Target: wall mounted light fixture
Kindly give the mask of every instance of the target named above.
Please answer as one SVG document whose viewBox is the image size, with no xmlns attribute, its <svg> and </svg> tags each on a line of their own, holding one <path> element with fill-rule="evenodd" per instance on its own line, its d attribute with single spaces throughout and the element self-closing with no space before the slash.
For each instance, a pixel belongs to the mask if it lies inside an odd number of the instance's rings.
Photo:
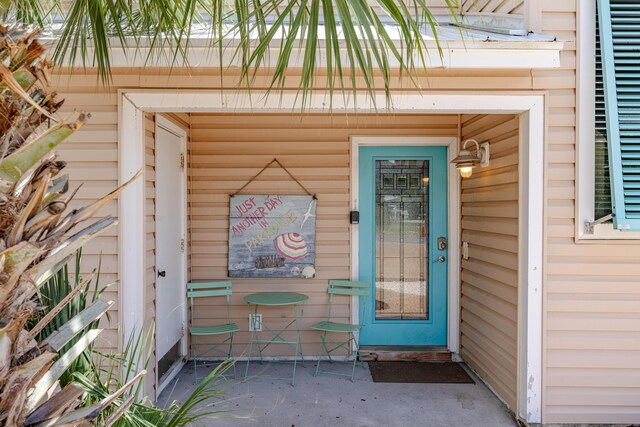
<svg viewBox="0 0 640 427">
<path fill-rule="evenodd" d="M 469 178 L 472 174 L 474 167 L 479 164 L 484 167 L 489 165 L 490 154 L 489 143 L 487 142 L 480 144 L 475 139 L 468 139 L 463 143 L 463 147 L 459 152 L 458 156 L 450 162 L 456 166 L 462 178 Z M 477 153 L 473 154 L 466 148 L 471 143 L 475 144 Z"/>
</svg>

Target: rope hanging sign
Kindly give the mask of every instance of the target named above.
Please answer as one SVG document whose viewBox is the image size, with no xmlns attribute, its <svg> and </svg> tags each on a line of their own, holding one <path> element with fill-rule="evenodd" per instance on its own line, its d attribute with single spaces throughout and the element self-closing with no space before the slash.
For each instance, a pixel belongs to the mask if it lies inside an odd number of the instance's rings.
<svg viewBox="0 0 640 427">
<path fill-rule="evenodd" d="M 316 212 L 317 198 L 275 158 L 231 196 L 229 207 L 229 234 L 228 277 L 270 277 L 311 278 L 315 276 L 315 268 Z M 305 191 L 307 195 L 249 194 L 240 194 L 244 189 L 274 163 L 281 168 Z"/>
<path fill-rule="evenodd" d="M 273 164 L 275 163 L 287 173 L 291 179 L 297 183 L 308 195 L 313 197 L 313 199 L 317 199 L 316 195 L 311 193 L 299 180 L 295 178 L 291 172 L 276 158 L 275 158 L 266 165 L 266 166 L 250 179 L 238 190 L 231 195 L 232 198 L 237 195 L 250 184 L 255 180 L 267 169 Z"/>
</svg>

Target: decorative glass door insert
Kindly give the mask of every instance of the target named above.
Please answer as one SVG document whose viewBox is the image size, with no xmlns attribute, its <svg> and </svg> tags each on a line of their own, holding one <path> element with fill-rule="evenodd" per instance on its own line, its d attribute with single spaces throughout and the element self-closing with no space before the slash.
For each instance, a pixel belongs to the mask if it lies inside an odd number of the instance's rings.
<svg viewBox="0 0 640 427">
<path fill-rule="evenodd" d="M 375 160 L 376 183 L 375 192 L 376 225 L 375 284 L 375 318 L 381 320 L 429 320 L 428 304 L 429 252 L 429 191 L 429 160 Z"/>
<path fill-rule="evenodd" d="M 364 323 L 359 337 L 362 345 L 445 345 L 447 341 L 447 201 L 447 148 L 442 146 L 361 146 L 358 155 L 360 219 L 358 227 L 358 275 L 360 280 L 371 284 L 370 296 L 360 298 L 360 317 Z"/>
</svg>

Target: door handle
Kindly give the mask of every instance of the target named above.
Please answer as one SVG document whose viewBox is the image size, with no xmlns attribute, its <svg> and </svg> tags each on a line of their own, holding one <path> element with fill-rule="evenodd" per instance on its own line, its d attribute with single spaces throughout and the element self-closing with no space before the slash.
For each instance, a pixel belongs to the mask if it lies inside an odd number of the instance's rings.
<svg viewBox="0 0 640 427">
<path fill-rule="evenodd" d="M 432 262 L 435 263 L 437 262 L 444 263 L 446 259 L 445 256 L 442 255 L 438 257 Z"/>
<path fill-rule="evenodd" d="M 166 271 L 162 270 L 163 271 L 158 271 L 158 277 L 165 277 L 166 275 Z"/>
</svg>

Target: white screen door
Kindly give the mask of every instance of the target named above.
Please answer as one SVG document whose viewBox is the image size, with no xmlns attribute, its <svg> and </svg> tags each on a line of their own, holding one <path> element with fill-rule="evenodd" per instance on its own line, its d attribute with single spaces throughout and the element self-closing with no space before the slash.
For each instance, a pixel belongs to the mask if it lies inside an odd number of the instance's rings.
<svg viewBox="0 0 640 427">
<path fill-rule="evenodd" d="M 156 131 L 156 266 L 157 273 L 156 290 L 156 360 L 162 359 L 183 337 L 186 301 L 185 292 L 185 235 L 186 221 L 185 194 L 184 139 L 158 125 Z"/>
</svg>

